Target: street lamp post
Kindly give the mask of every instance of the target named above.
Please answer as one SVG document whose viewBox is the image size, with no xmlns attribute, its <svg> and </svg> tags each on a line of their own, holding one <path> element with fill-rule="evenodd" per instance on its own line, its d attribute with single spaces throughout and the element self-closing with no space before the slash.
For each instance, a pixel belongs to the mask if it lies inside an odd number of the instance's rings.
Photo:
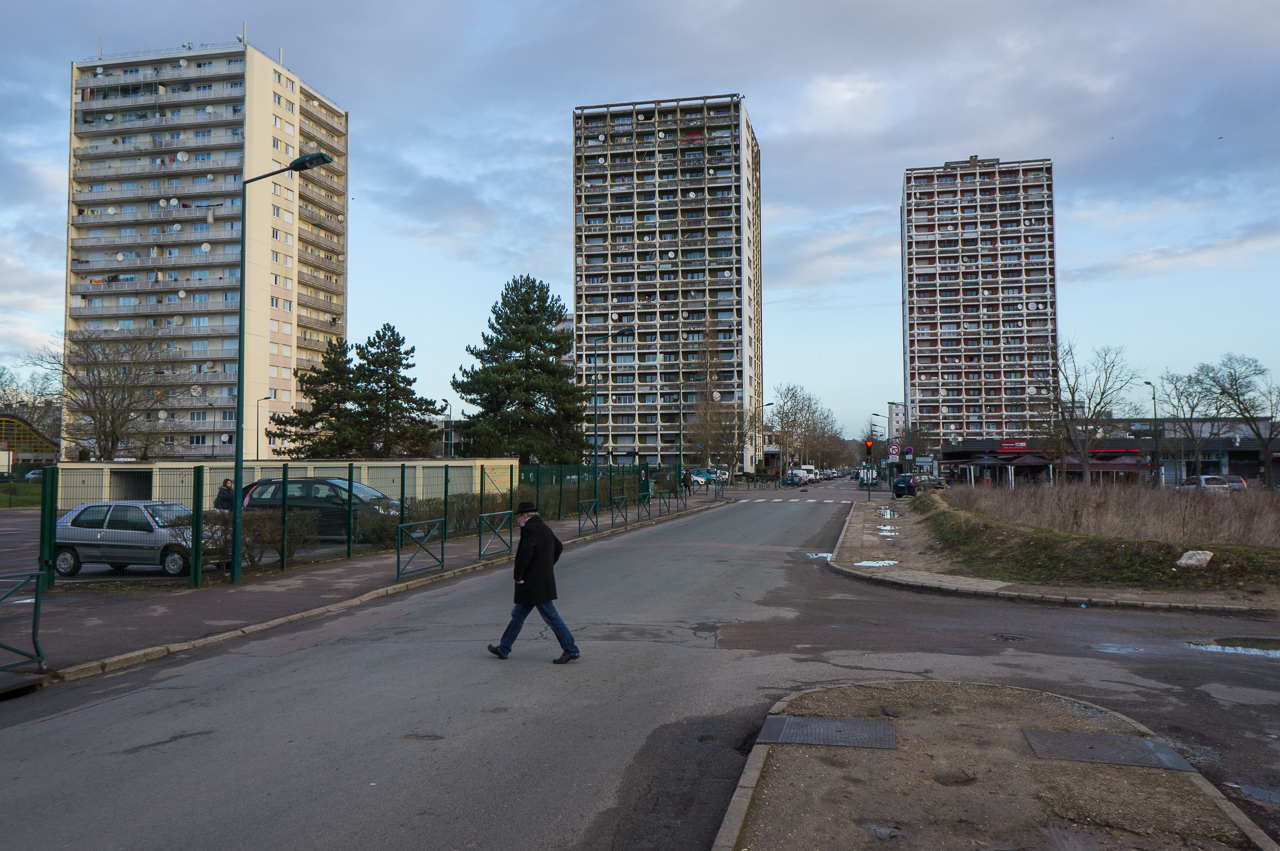
<svg viewBox="0 0 1280 851">
<path fill-rule="evenodd" d="M 761 440 L 761 446 L 760 448 L 761 456 L 763 456 L 763 412 L 764 408 L 775 405 L 774 403 L 770 402 L 757 406 L 761 420 L 760 426 Z M 758 478 L 757 480 L 757 486 L 759 485 Z M 753 434 L 753 440 L 756 435 Z M 753 476 L 755 472 L 753 469 Z"/>
<path fill-rule="evenodd" d="M 261 437 L 261 425 L 260 421 L 261 415 L 261 402 L 268 401 L 272 398 L 269 395 L 257 400 L 255 407 L 256 411 L 256 445 L 255 460 L 261 461 L 261 449 L 260 445 Z"/>
<path fill-rule="evenodd" d="M 599 512 L 599 487 L 598 464 L 600 451 L 598 421 L 598 401 L 599 397 L 598 380 L 598 365 L 599 353 L 598 348 L 592 351 L 593 381 L 592 380 L 593 393 L 593 496 L 596 506 L 596 511 Z M 594 335 L 594 341 L 588 344 L 598 347 L 604 340 L 618 337 L 630 333 L 634 333 L 633 329 L 623 329 L 616 332 Z M 584 339 L 589 339 L 584 334 Z"/>
<path fill-rule="evenodd" d="M 1158 416 L 1155 385 L 1149 381 L 1142 382 L 1151 387 L 1153 404 L 1153 433 L 1154 445 L 1153 468 L 1153 487 L 1161 487 L 1162 471 L 1159 446 L 1160 428 Z"/>
<path fill-rule="evenodd" d="M 242 180 L 239 277 L 237 375 L 235 441 L 234 492 L 232 519 L 231 580 L 239 584 L 241 577 L 243 501 L 242 497 L 244 466 L 243 434 L 245 362 L 245 323 L 246 301 L 245 294 L 247 218 L 247 190 L 250 183 L 288 172 L 304 171 L 331 163 L 334 158 L 322 152 L 315 152 L 297 157 L 287 167 L 246 180 Z"/>
<path fill-rule="evenodd" d="M 444 456 L 447 461 L 451 456 L 451 440 L 452 436 L 451 427 L 451 402 L 445 399 L 446 413 L 445 439 Z"/>
</svg>

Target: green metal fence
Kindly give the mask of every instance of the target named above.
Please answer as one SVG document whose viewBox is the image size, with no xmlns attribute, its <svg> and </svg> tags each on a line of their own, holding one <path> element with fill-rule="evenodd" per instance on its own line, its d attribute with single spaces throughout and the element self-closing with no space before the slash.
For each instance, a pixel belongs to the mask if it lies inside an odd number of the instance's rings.
<svg viewBox="0 0 1280 851">
<path fill-rule="evenodd" d="M 37 571 L 0 575 L 0 613 L 0 634 L 5 640 L 0 640 L 0 651 L 18 657 L 11 660 L 6 656 L 0 658 L 0 672 L 32 664 L 42 673 L 45 669 L 44 656 L 39 641 L 39 632 L 43 585 L 43 574 Z M 6 643 L 10 640 L 18 642 L 17 634 L 26 633 L 29 628 L 31 651 Z M 29 605 L 30 619 L 26 617 Z M 21 598 L 20 594 L 30 596 Z"/>
</svg>

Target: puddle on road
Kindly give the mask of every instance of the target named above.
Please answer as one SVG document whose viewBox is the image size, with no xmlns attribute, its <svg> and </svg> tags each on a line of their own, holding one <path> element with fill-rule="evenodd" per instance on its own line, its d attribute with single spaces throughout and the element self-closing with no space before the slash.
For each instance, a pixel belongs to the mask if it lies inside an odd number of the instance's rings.
<svg viewBox="0 0 1280 851">
<path fill-rule="evenodd" d="M 1098 652 L 1111 653 L 1129 653 L 1144 652 L 1142 648 L 1138 648 L 1115 644 L 1096 644 L 1094 645 L 1087 645 L 1085 649 L 1090 649 Z"/>
<path fill-rule="evenodd" d="M 872 567 L 885 567 L 897 565 L 898 561 L 886 560 L 873 560 L 871 561 L 864 561 L 858 562 L 853 566 Z"/>
<path fill-rule="evenodd" d="M 831 553 L 808 553 L 807 556 L 810 560 L 819 559 L 825 559 L 829 561 L 832 555 Z"/>
<path fill-rule="evenodd" d="M 884 507 L 877 509 L 877 513 L 882 517 L 886 519 L 895 519 L 900 517 L 900 512 L 890 508 Z"/>
<path fill-rule="evenodd" d="M 1216 639 L 1205 642 L 1190 641 L 1186 644 L 1192 648 L 1207 651 L 1280 658 L 1280 639 L 1268 638 L 1230 637 Z"/>
</svg>

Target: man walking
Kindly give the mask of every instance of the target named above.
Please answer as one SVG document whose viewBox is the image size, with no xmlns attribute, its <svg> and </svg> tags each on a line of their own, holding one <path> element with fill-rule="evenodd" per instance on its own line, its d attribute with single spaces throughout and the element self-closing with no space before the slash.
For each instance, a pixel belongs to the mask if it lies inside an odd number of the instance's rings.
<svg viewBox="0 0 1280 851">
<path fill-rule="evenodd" d="M 514 566 L 515 594 L 511 620 L 498 645 L 489 644 L 487 649 L 500 659 L 507 659 L 527 617 L 536 608 L 542 618 L 554 633 L 563 651 L 561 656 L 552 661 L 556 664 L 563 664 L 577 660 L 581 655 L 568 628 L 558 613 L 552 601 L 557 598 L 553 568 L 564 546 L 539 516 L 537 507 L 533 503 L 521 502 L 516 511 L 515 520 L 522 529 Z"/>
</svg>

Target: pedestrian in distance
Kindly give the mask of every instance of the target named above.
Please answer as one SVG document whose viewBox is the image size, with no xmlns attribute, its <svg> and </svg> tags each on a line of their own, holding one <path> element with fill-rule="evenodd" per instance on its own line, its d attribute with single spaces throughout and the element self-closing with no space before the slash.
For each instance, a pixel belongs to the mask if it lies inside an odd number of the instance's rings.
<svg viewBox="0 0 1280 851">
<path fill-rule="evenodd" d="M 553 604 L 557 596 L 554 574 L 554 566 L 564 548 L 554 533 L 541 519 L 536 506 L 529 502 L 521 502 L 516 510 L 515 519 L 521 530 L 514 566 L 514 605 L 510 622 L 498 644 L 489 644 L 487 650 L 500 659 L 507 659 L 527 617 L 535 608 L 556 636 L 563 654 L 552 661 L 556 664 L 563 664 L 577 660 L 581 655 L 569 630 Z"/>
<path fill-rule="evenodd" d="M 224 479 L 220 488 L 215 497 L 213 506 L 215 510 L 230 511 L 233 509 L 233 487 L 231 479 Z"/>
<path fill-rule="evenodd" d="M 682 483 L 684 491 L 687 497 L 691 493 L 692 485 L 692 477 L 690 471 L 686 469 L 683 472 Z"/>
</svg>

